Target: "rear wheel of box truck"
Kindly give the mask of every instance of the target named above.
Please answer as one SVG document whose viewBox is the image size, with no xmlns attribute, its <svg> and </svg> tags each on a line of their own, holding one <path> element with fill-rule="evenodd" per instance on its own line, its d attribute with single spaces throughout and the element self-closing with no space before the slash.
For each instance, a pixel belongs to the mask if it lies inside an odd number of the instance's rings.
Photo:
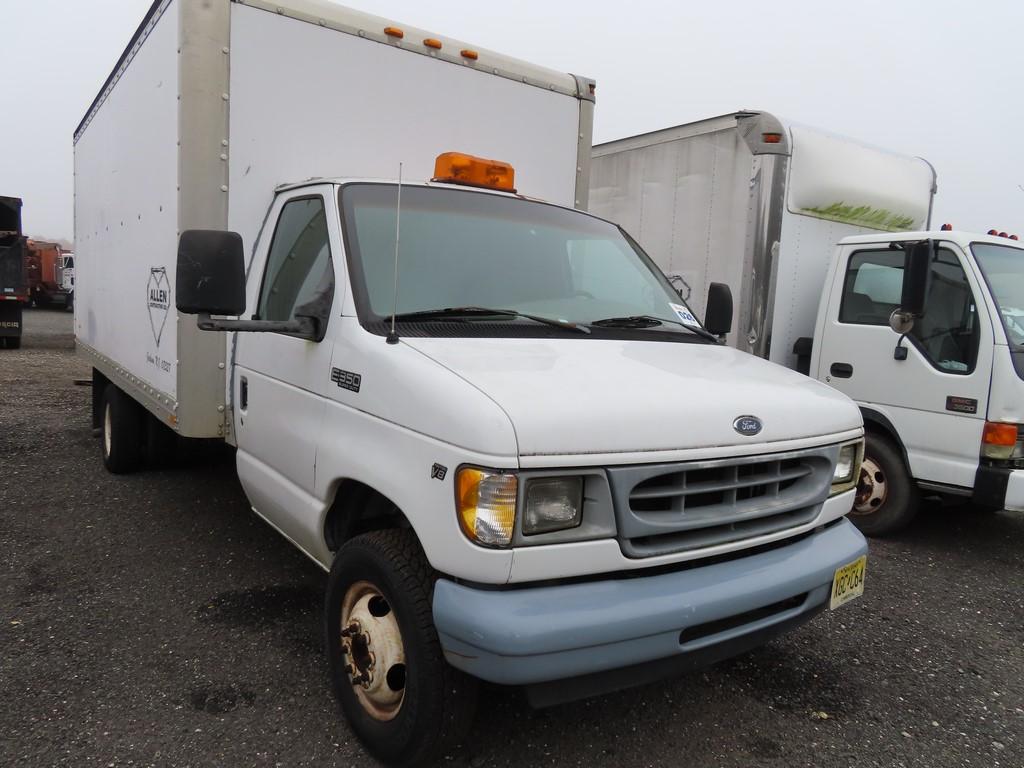
<svg viewBox="0 0 1024 768">
<path fill-rule="evenodd" d="M 375 757 L 390 765 L 419 765 L 428 763 L 456 745 L 469 728 L 476 703 L 477 681 L 446 664 L 433 621 L 432 604 L 434 574 L 411 530 L 393 529 L 370 532 L 353 538 L 339 549 L 329 575 L 325 611 L 326 647 L 334 691 L 349 724 Z"/>
<path fill-rule="evenodd" d="M 916 515 L 919 502 L 919 495 L 898 447 L 889 440 L 875 433 L 867 432 L 865 453 L 853 508 L 849 518 L 865 535 L 880 536 L 894 533 L 906 527 Z"/>
<path fill-rule="evenodd" d="M 109 471 L 118 474 L 134 472 L 141 466 L 143 454 L 144 422 L 145 412 L 139 404 L 113 384 L 108 384 L 104 390 L 102 401 L 101 422 L 101 445 L 104 464 Z"/>
</svg>

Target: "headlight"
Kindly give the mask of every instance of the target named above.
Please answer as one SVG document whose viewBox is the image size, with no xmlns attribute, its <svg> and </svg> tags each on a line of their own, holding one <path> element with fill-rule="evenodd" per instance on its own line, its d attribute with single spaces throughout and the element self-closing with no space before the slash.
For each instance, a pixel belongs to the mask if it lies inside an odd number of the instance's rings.
<svg viewBox="0 0 1024 768">
<path fill-rule="evenodd" d="M 578 527 L 581 522 L 583 479 L 579 477 L 547 477 L 529 480 L 526 486 L 523 534 L 529 535 Z"/>
<path fill-rule="evenodd" d="M 847 491 L 856 486 L 859 475 L 860 466 L 863 460 L 864 440 L 860 439 L 854 442 L 845 444 L 840 447 L 838 458 L 834 470 L 831 491 L 831 496 Z"/>
<path fill-rule="evenodd" d="M 511 541 L 515 523 L 517 496 L 517 476 L 513 473 L 483 470 L 464 466 L 457 471 L 456 485 L 458 518 L 464 534 L 473 542 L 490 547 L 507 547 Z"/>
</svg>

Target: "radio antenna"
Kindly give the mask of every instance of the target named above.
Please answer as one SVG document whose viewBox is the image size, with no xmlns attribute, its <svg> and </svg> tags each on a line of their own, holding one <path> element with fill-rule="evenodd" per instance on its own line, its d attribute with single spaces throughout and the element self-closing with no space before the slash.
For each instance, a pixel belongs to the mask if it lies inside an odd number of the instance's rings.
<svg viewBox="0 0 1024 768">
<path fill-rule="evenodd" d="M 399 254 L 402 177 L 403 164 L 400 161 L 399 168 L 397 193 L 396 216 L 395 251 L 394 258 L 394 285 L 393 308 L 391 319 L 390 332 L 386 338 L 387 344 L 396 344 L 399 339 L 396 332 L 396 322 L 399 282 Z"/>
</svg>

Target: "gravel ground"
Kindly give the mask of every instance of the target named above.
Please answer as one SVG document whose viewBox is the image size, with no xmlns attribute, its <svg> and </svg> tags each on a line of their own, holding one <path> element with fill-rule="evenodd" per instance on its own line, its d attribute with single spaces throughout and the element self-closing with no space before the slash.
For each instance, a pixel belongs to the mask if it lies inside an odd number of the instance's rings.
<svg viewBox="0 0 1024 768">
<path fill-rule="evenodd" d="M 324 574 L 249 512 L 227 453 L 209 452 L 182 468 L 118 478 L 105 472 L 89 424 L 89 388 L 73 383 L 90 371 L 74 354 L 70 314 L 36 309 L 27 313 L 23 350 L 0 352 L 0 766 L 364 765 L 371 762 L 341 719 L 328 689 L 320 630 Z M 769 766 L 1024 766 L 1024 516 L 930 506 L 904 536 L 871 544 L 866 596 L 755 652 L 684 678 L 544 711 L 531 711 L 518 691 L 486 687 L 478 719 L 465 745 L 446 759 L 448 765 Z"/>
</svg>

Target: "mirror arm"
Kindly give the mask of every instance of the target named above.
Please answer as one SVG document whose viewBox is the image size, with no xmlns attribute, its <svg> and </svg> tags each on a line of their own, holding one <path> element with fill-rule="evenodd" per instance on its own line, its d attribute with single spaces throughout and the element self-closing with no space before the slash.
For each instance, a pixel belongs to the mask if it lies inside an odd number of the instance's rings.
<svg viewBox="0 0 1024 768">
<path fill-rule="evenodd" d="M 271 332 L 313 337 L 317 335 L 317 322 L 311 317 L 298 317 L 293 320 L 284 321 L 242 320 L 214 319 L 207 313 L 199 313 L 197 317 L 197 324 L 200 330 L 209 331 Z"/>
</svg>

